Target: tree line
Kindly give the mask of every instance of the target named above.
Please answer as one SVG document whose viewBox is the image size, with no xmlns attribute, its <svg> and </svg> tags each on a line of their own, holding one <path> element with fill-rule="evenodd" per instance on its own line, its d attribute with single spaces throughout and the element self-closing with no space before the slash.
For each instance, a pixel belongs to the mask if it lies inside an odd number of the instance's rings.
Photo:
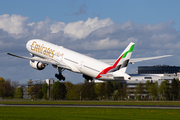
<svg viewBox="0 0 180 120">
<path fill-rule="evenodd" d="M 13 81 L 12 83 L 10 79 L 5 80 L 4 78 L 0 77 L 0 98 L 8 99 L 17 98 L 23 98 L 22 94 L 23 94 L 23 92 L 22 88 L 17 88 L 18 84 L 18 82 Z M 20 91 L 22 93 L 19 94 L 16 93 L 20 93 L 16 91 Z"/>
<path fill-rule="evenodd" d="M 174 100 L 172 101 L 176 100 L 180 100 L 180 83 L 179 79 L 174 79 L 170 82 L 169 80 L 162 81 L 159 86 L 157 81 L 153 83 L 152 81 L 146 81 L 146 83 L 144 84 L 140 83 L 136 85 L 135 89 L 133 91 L 136 99 L 141 100 Z"/>
<path fill-rule="evenodd" d="M 127 87 L 126 83 L 124 83 L 116 81 L 110 82 L 111 81 L 101 83 L 87 82 L 85 79 L 84 83 L 73 84 L 70 82 L 61 82 L 57 81 L 52 85 L 47 85 L 49 84 L 45 83 L 42 85 L 35 84 L 28 87 L 27 91 L 30 96 L 31 94 L 31 99 L 42 99 L 63 100 L 125 100 L 130 99 L 128 94 L 132 94 L 134 95 L 134 99 L 139 100 L 180 100 L 180 83 L 178 79 L 173 79 L 171 83 L 168 80 L 162 81 L 160 85 L 158 85 L 158 82 L 146 81 L 145 85 L 144 83 L 139 83 L 134 87 L 136 88 L 127 88 Z M 10 80 L 4 80 L 1 76 L 0 78 L 0 96 L 4 99 L 13 99 L 11 98 L 22 99 L 23 97 L 23 88 L 18 86 L 16 82 L 10 82 Z M 33 81 L 29 81 L 30 84 Z"/>
</svg>

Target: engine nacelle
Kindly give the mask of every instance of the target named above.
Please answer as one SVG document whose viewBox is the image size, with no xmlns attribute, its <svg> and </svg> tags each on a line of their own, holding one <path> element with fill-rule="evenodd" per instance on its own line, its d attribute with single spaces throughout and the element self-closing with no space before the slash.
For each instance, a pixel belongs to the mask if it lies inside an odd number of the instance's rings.
<svg viewBox="0 0 180 120">
<path fill-rule="evenodd" d="M 44 69 L 46 65 L 40 62 L 36 61 L 31 61 L 30 59 L 30 63 L 31 67 L 37 70 L 43 70 Z"/>
</svg>

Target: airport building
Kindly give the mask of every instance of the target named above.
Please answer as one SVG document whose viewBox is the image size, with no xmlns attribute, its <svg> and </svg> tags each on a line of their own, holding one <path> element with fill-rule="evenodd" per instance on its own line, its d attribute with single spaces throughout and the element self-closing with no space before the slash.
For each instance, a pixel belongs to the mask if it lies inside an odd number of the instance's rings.
<svg viewBox="0 0 180 120">
<path fill-rule="evenodd" d="M 143 85 L 145 84 L 147 80 L 152 81 L 153 83 L 157 81 L 158 83 L 158 85 L 160 85 L 162 81 L 167 80 L 169 80 L 171 84 L 171 82 L 174 78 L 176 79 L 180 79 L 178 78 L 180 77 L 175 74 L 130 74 L 131 78 L 131 80 L 125 82 L 126 86 L 127 84 L 128 94 L 128 99 L 134 99 L 135 97 L 134 92 L 133 92 L 137 84 L 142 83 Z M 142 96 L 143 98 L 147 96 L 147 94 L 143 94 Z"/>
<path fill-rule="evenodd" d="M 138 69 L 138 74 L 130 74 L 131 78 L 131 80 L 127 81 L 126 82 L 127 87 L 128 91 L 128 99 L 134 99 L 135 97 L 134 93 L 133 92 L 135 88 L 138 83 L 142 83 L 143 85 L 145 84 L 147 80 L 152 81 L 153 83 L 157 81 L 159 85 L 160 85 L 162 81 L 167 80 L 171 81 L 170 82 L 171 84 L 171 82 L 174 78 L 176 79 L 180 79 L 180 67 L 176 66 L 162 65 L 163 66 L 159 65 L 154 65 L 156 66 L 139 66 Z M 146 94 L 141 95 L 144 97 L 146 97 Z"/>
<path fill-rule="evenodd" d="M 175 74 L 173 73 L 178 74 L 176 73 L 180 72 L 180 66 L 176 66 L 162 65 L 163 66 L 159 65 L 154 65 L 156 66 L 139 66 L 138 69 L 138 74 Z"/>
</svg>

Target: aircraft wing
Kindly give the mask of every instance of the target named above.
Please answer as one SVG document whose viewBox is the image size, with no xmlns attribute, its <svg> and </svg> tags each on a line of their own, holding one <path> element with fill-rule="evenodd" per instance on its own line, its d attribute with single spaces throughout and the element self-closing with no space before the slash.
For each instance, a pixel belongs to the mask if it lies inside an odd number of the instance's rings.
<svg viewBox="0 0 180 120">
<path fill-rule="evenodd" d="M 129 63 L 134 64 L 136 62 L 138 62 L 148 60 L 157 59 L 167 57 L 173 56 L 171 55 L 165 55 L 163 56 L 159 56 L 153 57 L 139 58 L 130 59 Z"/>
<path fill-rule="evenodd" d="M 148 60 L 159 59 L 160 58 L 169 57 L 173 55 L 165 55 L 163 56 L 150 57 L 140 58 L 131 58 L 129 61 L 130 64 L 135 64 L 133 63 L 138 62 Z M 115 64 L 113 63 L 117 60 L 115 59 L 101 59 L 100 61 L 110 64 Z"/>
<path fill-rule="evenodd" d="M 6 53 L 9 55 L 20 58 L 24 59 L 28 59 L 29 60 L 42 62 L 42 63 L 47 64 L 58 65 L 56 66 L 60 67 L 67 69 L 70 69 L 70 67 L 63 62 L 61 60 L 61 63 L 52 59 L 45 59 L 37 57 L 28 57 L 20 56 L 9 53 Z"/>
</svg>

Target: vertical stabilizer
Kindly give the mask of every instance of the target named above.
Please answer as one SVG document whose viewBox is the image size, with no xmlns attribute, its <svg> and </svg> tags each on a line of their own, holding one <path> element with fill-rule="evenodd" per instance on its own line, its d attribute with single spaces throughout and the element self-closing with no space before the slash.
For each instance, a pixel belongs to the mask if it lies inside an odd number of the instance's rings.
<svg viewBox="0 0 180 120">
<path fill-rule="evenodd" d="M 111 72 L 119 70 L 122 70 L 120 71 L 125 72 L 127 68 L 128 63 L 130 59 L 132 52 L 134 48 L 135 43 L 131 42 L 122 53 L 113 65 L 114 68 L 113 71 L 111 71 Z"/>
<path fill-rule="evenodd" d="M 114 72 L 119 71 L 117 72 L 125 73 L 125 72 L 127 68 L 128 63 L 130 59 L 132 52 L 134 48 L 135 43 L 131 42 L 122 53 L 116 61 L 112 66 L 106 68 L 98 74 L 97 78 L 96 76 L 97 79 L 102 77 L 102 75 L 106 75 L 107 73 Z"/>
</svg>

